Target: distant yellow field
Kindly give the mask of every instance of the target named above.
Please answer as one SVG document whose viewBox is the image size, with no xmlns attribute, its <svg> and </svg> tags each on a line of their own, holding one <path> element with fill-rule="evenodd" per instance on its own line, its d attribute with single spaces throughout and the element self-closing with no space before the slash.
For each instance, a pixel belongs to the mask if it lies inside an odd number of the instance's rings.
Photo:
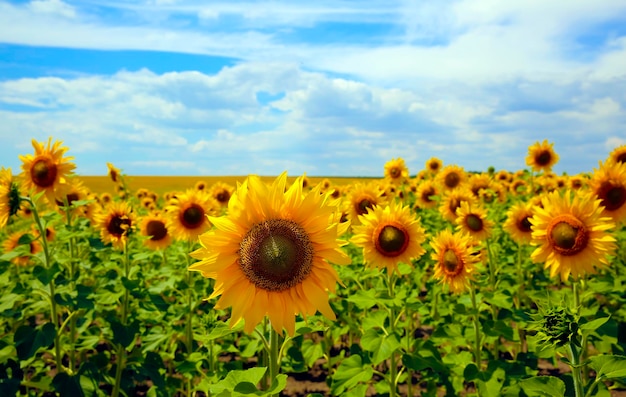
<svg viewBox="0 0 626 397">
<path fill-rule="evenodd" d="M 204 181 L 208 187 L 217 182 L 223 182 L 235 186 L 237 182 L 243 182 L 248 176 L 126 176 L 126 181 L 130 191 L 136 191 L 137 189 L 144 188 L 159 194 L 174 191 L 181 191 L 189 188 L 193 188 L 198 181 Z M 88 189 L 95 193 L 114 192 L 115 185 L 108 176 L 80 176 L 80 178 Z M 332 184 L 339 185 L 343 185 L 371 180 L 376 178 L 352 177 L 307 177 L 313 186 L 314 185 L 328 178 Z M 270 176 L 263 176 L 262 180 L 271 181 L 276 177 Z M 288 178 L 291 183 L 296 177 L 296 176 Z"/>
</svg>

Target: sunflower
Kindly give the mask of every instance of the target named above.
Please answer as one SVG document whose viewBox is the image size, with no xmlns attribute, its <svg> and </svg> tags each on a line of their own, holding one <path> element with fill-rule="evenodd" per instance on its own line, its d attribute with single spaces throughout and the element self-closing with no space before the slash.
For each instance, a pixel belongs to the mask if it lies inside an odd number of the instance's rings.
<svg viewBox="0 0 626 397">
<path fill-rule="evenodd" d="M 486 190 L 492 188 L 493 182 L 490 175 L 486 173 L 477 173 L 473 174 L 469 177 L 468 184 L 468 188 L 471 190 L 475 197 L 479 198 L 481 190 Z"/>
<path fill-rule="evenodd" d="M 404 159 L 400 158 L 396 158 L 398 159 L 393 159 L 385 163 L 384 170 L 384 174 L 386 179 L 391 183 L 397 185 L 402 184 L 409 176 L 409 172 L 407 167 L 406 167 Z"/>
<path fill-rule="evenodd" d="M 348 218 L 353 226 L 360 224 L 359 216 L 367 213 L 367 211 L 375 205 L 383 205 L 387 200 L 382 196 L 382 192 L 374 184 L 366 184 L 358 183 L 354 185 L 345 202 L 345 208 Z"/>
<path fill-rule="evenodd" d="M 72 177 L 68 182 L 68 187 L 64 195 L 56 198 L 55 203 L 57 207 L 58 212 L 65 216 L 66 202 L 69 208 L 74 203 L 81 200 L 86 200 L 88 193 L 88 189 L 84 185 L 82 181 L 76 177 Z M 69 213 L 72 213 L 71 209 Z"/>
<path fill-rule="evenodd" d="M 580 174 L 578 175 L 574 175 L 570 177 L 568 182 L 569 186 L 570 189 L 577 190 L 582 188 L 586 186 L 587 184 L 587 178 Z"/>
<path fill-rule="evenodd" d="M 440 184 L 445 190 L 450 190 L 455 189 L 460 186 L 465 182 L 466 178 L 466 174 L 463 168 L 456 165 L 446 165 L 437 175 L 437 180 Z"/>
<path fill-rule="evenodd" d="M 559 161 L 559 157 L 553 149 L 553 143 L 549 143 L 545 139 L 541 144 L 537 142 L 528 148 L 528 154 L 526 158 L 526 164 L 531 167 L 533 171 L 540 171 L 542 170 L 546 172 L 551 171 L 551 168 Z"/>
<path fill-rule="evenodd" d="M 125 202 L 113 202 L 104 208 L 103 212 L 95 216 L 95 220 L 98 228 L 100 229 L 101 239 L 104 243 L 111 243 L 116 249 L 123 249 L 127 244 L 129 235 L 135 226 L 135 216 L 131 207 Z"/>
<path fill-rule="evenodd" d="M 100 202 L 104 205 L 106 205 L 112 202 L 113 200 L 111 194 L 107 192 L 105 192 L 100 195 Z"/>
<path fill-rule="evenodd" d="M 611 218 L 602 215 L 603 209 L 600 200 L 587 193 L 578 192 L 573 196 L 571 191 L 567 190 L 562 196 L 556 191 L 545 195 L 542 199 L 543 208 L 535 207 L 533 216 L 530 220 L 532 227 L 532 240 L 531 244 L 537 247 L 531 255 L 533 262 L 543 262 L 546 269 L 550 268 L 550 277 L 560 274 L 562 281 L 567 280 L 570 274 L 576 279 L 585 274 L 594 272 L 594 266 L 608 264 L 606 256 L 612 254 L 616 247 L 614 237 L 606 232 L 616 226 Z"/>
<path fill-rule="evenodd" d="M 40 143 L 33 139 L 32 144 L 35 150 L 35 155 L 18 156 L 22 162 L 22 172 L 20 175 L 24 190 L 29 191 L 34 188 L 37 193 L 44 191 L 48 202 L 54 204 L 57 197 L 63 197 L 69 187 L 67 178 L 75 168 L 75 164 L 68 162 L 74 157 L 63 157 L 64 153 L 68 150 L 66 147 L 61 147 L 62 141 L 55 141 L 51 147 L 52 138 L 49 138 L 47 145 Z"/>
<path fill-rule="evenodd" d="M 212 197 L 223 207 L 226 207 L 234 190 L 232 186 L 223 182 L 218 182 L 213 184 L 209 192 Z"/>
<path fill-rule="evenodd" d="M 143 241 L 144 245 L 150 249 L 154 250 L 165 249 L 171 244 L 172 238 L 167 227 L 167 218 L 158 212 L 154 212 L 142 218 L 139 227 L 140 232 L 142 236 L 146 237 Z"/>
<path fill-rule="evenodd" d="M 416 193 L 416 206 L 420 208 L 427 209 L 433 208 L 437 206 L 438 201 L 436 196 L 439 196 L 439 185 L 431 180 L 424 180 L 418 185 Z"/>
<path fill-rule="evenodd" d="M 20 194 L 18 185 L 13 180 L 11 169 L 2 168 L 0 171 L 0 229 L 6 225 L 10 217 L 16 214 L 20 208 Z"/>
<path fill-rule="evenodd" d="M 389 274 L 397 270 L 399 262 L 410 264 L 412 259 L 420 258 L 426 251 L 421 245 L 425 240 L 425 232 L 419 221 L 411 211 L 409 206 L 404 206 L 393 201 L 387 206 L 375 206 L 363 215 L 359 216 L 361 225 L 354 227 L 354 235 L 350 241 L 363 248 L 364 263 L 382 270 L 384 266 Z"/>
<path fill-rule="evenodd" d="M 469 189 L 463 188 L 461 189 L 456 189 L 448 192 L 444 195 L 439 207 L 439 211 L 443 217 L 449 221 L 455 223 L 457 216 L 457 210 L 460 206 L 463 201 L 472 202 L 476 200 L 472 192 Z"/>
<path fill-rule="evenodd" d="M 606 162 L 600 164 L 599 169 L 595 170 L 590 183 L 593 193 L 601 200 L 601 204 L 604 208 L 603 212 L 603 216 L 610 216 L 617 224 L 626 221 L 626 162 Z"/>
<path fill-rule="evenodd" d="M 341 242 L 336 238 L 348 228 L 336 223 L 336 207 L 329 204 L 328 196 L 321 194 L 319 185 L 304 194 L 300 177 L 286 190 L 287 174 L 283 173 L 270 185 L 264 184 L 258 176 L 251 176 L 238 186 L 229 202 L 227 215 L 218 218 L 210 217 L 210 221 L 216 227 L 198 237 L 202 247 L 190 254 L 199 261 L 188 269 L 201 272 L 205 276 L 216 280 L 215 289 L 209 299 L 222 295 L 215 306 L 219 309 L 232 306 L 231 326 L 244 319 L 244 331 L 251 333 L 267 314 L 274 330 L 281 334 L 285 328 L 290 336 L 295 333 L 295 315 L 312 315 L 318 311 L 332 320 L 335 316 L 328 302 L 328 290 L 334 293 L 338 275 L 329 263 L 348 264 L 351 260 L 340 248 Z"/>
<path fill-rule="evenodd" d="M 106 164 L 108 169 L 108 175 L 114 183 L 121 183 L 121 173 L 120 169 L 116 168 L 112 163 L 107 162 Z"/>
<path fill-rule="evenodd" d="M 41 244 L 35 239 L 31 237 L 28 241 L 29 246 L 27 250 L 29 254 L 21 255 L 15 257 L 11 259 L 11 262 L 19 266 L 25 266 L 29 264 L 32 256 L 42 251 Z M 3 242 L 2 246 L 4 252 L 10 252 L 14 250 L 25 243 L 20 243 L 24 236 L 28 235 L 28 232 L 20 231 L 16 231 L 7 237 L 7 239 Z"/>
<path fill-rule="evenodd" d="M 425 165 L 425 169 L 429 172 L 433 174 L 437 174 L 441 169 L 443 165 L 443 161 L 435 157 L 433 157 L 426 161 Z"/>
<path fill-rule="evenodd" d="M 530 219 L 533 215 L 533 207 L 531 202 L 518 202 L 509 208 L 506 215 L 507 217 L 502 226 L 503 230 L 508 233 L 515 242 L 519 244 L 529 244 L 531 241 L 531 226 Z"/>
<path fill-rule="evenodd" d="M 469 283 L 473 278 L 473 274 L 476 270 L 476 265 L 480 260 L 480 256 L 474 249 L 476 245 L 472 241 L 471 236 L 467 234 L 457 233 L 452 233 L 448 228 L 439 233 L 431 240 L 430 244 L 434 251 L 431 255 L 431 259 L 435 261 L 434 277 L 441 280 L 441 283 L 449 286 L 450 290 L 455 293 L 462 293 L 469 287 Z"/>
<path fill-rule="evenodd" d="M 170 202 L 166 209 L 169 218 L 168 227 L 174 237 L 179 240 L 194 241 L 203 233 L 211 227 L 207 215 L 214 215 L 219 205 L 208 193 L 189 188 L 186 192 L 177 194 Z"/>
<path fill-rule="evenodd" d="M 609 161 L 615 163 L 626 163 L 626 144 L 624 144 L 614 149 L 609 155 Z"/>
<path fill-rule="evenodd" d="M 475 241 L 485 241 L 490 235 L 494 225 L 493 221 L 487 219 L 487 213 L 485 209 L 477 205 L 472 205 L 467 201 L 462 201 L 460 207 L 456 210 L 457 217 L 455 221 L 457 225 L 456 229 L 461 232 L 469 234 Z"/>
<path fill-rule="evenodd" d="M 200 180 L 195 183 L 194 188 L 199 191 L 202 191 L 206 189 L 207 188 L 207 184 L 205 181 L 201 180 Z"/>
</svg>

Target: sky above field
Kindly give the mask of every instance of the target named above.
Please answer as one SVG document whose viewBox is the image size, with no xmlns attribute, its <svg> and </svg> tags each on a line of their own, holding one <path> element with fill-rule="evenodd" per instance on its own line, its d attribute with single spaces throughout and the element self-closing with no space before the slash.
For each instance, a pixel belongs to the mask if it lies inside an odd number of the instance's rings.
<svg viewBox="0 0 626 397">
<path fill-rule="evenodd" d="M 382 176 L 385 163 L 393 158 L 403 157 L 412 175 L 418 172 L 431 157 L 475 171 L 524 169 L 529 145 L 547 138 L 561 158 L 554 172 L 590 172 L 616 147 L 626 143 L 626 0 L 479 0 L 469 1 L 413 0 L 298 1 L 106 0 L 0 0 L 0 165 L 19 173 L 19 154 L 32 153 L 31 138 L 42 142 L 50 137 L 64 141 L 81 175 L 106 175 L 108 161 L 130 175 L 275 175 L 287 170 L 290 175 L 333 176 Z"/>
</svg>

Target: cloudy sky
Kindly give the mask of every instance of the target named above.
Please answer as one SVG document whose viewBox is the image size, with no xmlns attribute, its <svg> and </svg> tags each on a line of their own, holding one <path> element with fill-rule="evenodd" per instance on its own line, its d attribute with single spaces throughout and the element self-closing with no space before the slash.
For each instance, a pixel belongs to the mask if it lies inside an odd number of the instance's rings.
<svg viewBox="0 0 626 397">
<path fill-rule="evenodd" d="M 613 148 L 626 143 L 626 1 L 622 0 L 407 0 L 302 1 L 176 0 L 0 0 L 0 165 L 20 172 L 18 155 L 32 153 L 31 140 L 63 139 L 81 175 L 105 175 L 110 161 L 129 175 L 274 175 L 286 170 L 292 175 L 306 173 L 312 176 L 382 176 L 386 161 L 402 156 L 413 175 L 432 157 L 473 170 L 525 168 L 525 157 L 531 144 L 547 139 L 561 158 L 554 172 L 590 172 Z"/>
</svg>

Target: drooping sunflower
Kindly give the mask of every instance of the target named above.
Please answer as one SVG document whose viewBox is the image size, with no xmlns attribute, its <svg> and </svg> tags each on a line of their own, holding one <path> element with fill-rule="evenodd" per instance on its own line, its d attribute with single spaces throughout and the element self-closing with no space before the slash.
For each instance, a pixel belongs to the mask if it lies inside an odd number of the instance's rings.
<svg viewBox="0 0 626 397">
<path fill-rule="evenodd" d="M 143 240 L 143 244 L 150 249 L 154 250 L 165 249 L 172 243 L 172 237 L 167 228 L 167 218 L 159 212 L 152 212 L 142 218 L 139 226 L 140 234 L 147 238 Z"/>
<path fill-rule="evenodd" d="M 462 201 L 460 207 L 456 210 L 457 217 L 455 221 L 457 225 L 456 230 L 470 235 L 475 241 L 485 241 L 490 235 L 495 223 L 487 218 L 487 210 L 476 204 L 470 205 L 470 202 L 466 201 Z"/>
<path fill-rule="evenodd" d="M 128 203 L 124 202 L 112 202 L 102 210 L 103 211 L 95 216 L 96 227 L 100 230 L 101 240 L 105 243 L 110 243 L 117 249 L 123 249 L 127 244 L 129 236 L 136 225 L 136 220 L 134 212 Z"/>
<path fill-rule="evenodd" d="M 106 164 L 108 169 L 108 175 L 114 183 L 121 183 L 121 174 L 122 176 L 120 169 L 116 168 L 112 163 L 107 162 Z"/>
<path fill-rule="evenodd" d="M 542 170 L 548 173 L 554 165 L 559 161 L 559 157 L 553 149 L 553 143 L 549 143 L 546 139 L 541 143 L 537 142 L 528 148 L 528 154 L 526 158 L 526 164 L 532 168 L 532 170 L 538 172 Z"/>
<path fill-rule="evenodd" d="M 409 176 L 409 171 L 407 167 L 403 158 L 396 158 L 398 159 L 393 159 L 385 163 L 384 170 L 385 179 L 386 179 L 391 183 L 395 185 L 399 185 L 405 182 L 405 181 Z"/>
<path fill-rule="evenodd" d="M 437 179 L 442 187 L 446 190 L 450 190 L 455 189 L 463 185 L 466 180 L 466 174 L 463 168 L 456 165 L 446 165 L 437 175 Z"/>
<path fill-rule="evenodd" d="M 519 244 L 530 244 L 532 232 L 530 219 L 533 215 L 533 208 L 532 203 L 520 201 L 512 205 L 507 212 L 507 217 L 502 226 L 503 230 L 507 232 L 514 241 Z"/>
<path fill-rule="evenodd" d="M 231 185 L 223 182 L 215 182 L 211 187 L 209 192 L 214 199 L 223 207 L 227 206 L 234 189 Z"/>
<path fill-rule="evenodd" d="M 363 248 L 363 255 L 365 264 L 379 269 L 386 268 L 389 274 L 396 271 L 399 263 L 411 264 L 411 260 L 419 258 L 426 252 L 421 245 L 426 239 L 424 230 L 421 226 L 418 218 L 411 212 L 410 207 L 392 201 L 386 206 L 375 206 L 365 214 L 359 216 L 361 225 L 353 227 L 354 235 L 350 241 Z"/>
<path fill-rule="evenodd" d="M 20 208 L 20 197 L 19 186 L 13 180 L 11 169 L 0 168 L 0 229 L 2 229 L 7 223 L 10 217 L 16 214 Z"/>
<path fill-rule="evenodd" d="M 568 190 L 562 195 L 557 191 L 545 195 L 542 199 L 543 208 L 534 206 L 534 214 L 530 221 L 532 225 L 532 240 L 531 245 L 538 246 L 531 255 L 533 262 L 544 263 L 545 268 L 550 270 L 550 278 L 560 274 L 562 282 L 567 280 L 570 274 L 576 279 L 585 274 L 595 272 L 594 266 L 607 265 L 607 255 L 611 255 L 616 247 L 614 237 L 606 231 L 616 227 L 612 219 L 602 215 L 603 208 L 600 200 L 588 193 L 578 192 L 574 195 Z"/>
<path fill-rule="evenodd" d="M 619 146 L 612 151 L 609 155 L 608 161 L 615 163 L 626 163 L 626 144 Z"/>
<path fill-rule="evenodd" d="M 330 204 L 327 195 L 320 194 L 319 184 L 308 193 L 303 192 L 302 179 L 298 178 L 287 188 L 287 173 L 282 173 L 271 185 L 265 184 L 258 176 L 251 176 L 238 187 L 229 202 L 227 214 L 221 217 L 209 217 L 214 228 L 198 237 L 202 247 L 190 254 L 200 261 L 192 265 L 188 270 L 199 271 L 205 276 L 216 280 L 215 289 L 209 299 L 220 296 L 215 308 L 232 307 L 231 326 L 245 319 L 244 331 L 251 333 L 267 314 L 274 330 L 282 334 L 284 328 L 292 336 L 295 332 L 295 315 L 300 314 L 306 317 L 319 311 L 332 320 L 335 316 L 328 302 L 328 290 L 334 293 L 338 275 L 329 263 L 348 264 L 351 259 L 340 249 L 341 243 L 337 238 L 349 227 L 337 225 L 336 207 Z"/>
<path fill-rule="evenodd" d="M 29 191 L 34 188 L 37 193 L 44 191 L 48 202 L 54 205 L 56 198 L 61 197 L 66 193 L 69 187 L 67 178 L 75 168 L 74 164 L 69 162 L 74 157 L 63 157 L 68 148 L 61 147 L 62 141 L 55 141 L 53 145 L 50 137 L 46 145 L 45 143 L 40 143 L 33 139 L 32 144 L 35 150 L 35 155 L 20 155 L 19 158 L 22 162 L 20 177 L 24 190 Z"/>
<path fill-rule="evenodd" d="M 435 261 L 434 277 L 441 280 L 441 283 L 449 286 L 450 291 L 454 293 L 461 293 L 467 290 L 476 270 L 476 265 L 481 259 L 474 249 L 477 246 L 473 243 L 470 235 L 461 233 L 452 233 L 449 229 L 445 229 L 437 234 L 430 242 L 430 244 L 434 250 L 430 257 Z"/>
<path fill-rule="evenodd" d="M 36 254 L 42 251 L 42 247 L 40 243 L 35 239 L 31 238 L 28 242 L 29 246 L 27 250 L 29 254 L 20 255 L 15 257 L 11 259 L 11 262 L 19 266 L 25 266 L 29 264 L 31 260 L 31 256 Z M 20 243 L 21 239 L 29 232 L 21 231 L 16 231 L 7 237 L 7 239 L 3 242 L 2 247 L 4 252 L 8 253 L 14 250 L 21 245 Z"/>
<path fill-rule="evenodd" d="M 207 215 L 215 215 L 219 205 L 207 192 L 193 189 L 188 189 L 186 192 L 177 194 L 166 207 L 166 210 L 169 221 L 167 226 L 173 237 L 178 240 L 196 241 L 199 235 L 205 232 L 211 227 Z"/>
<path fill-rule="evenodd" d="M 439 185 L 432 180 L 422 180 L 418 186 L 416 192 L 416 206 L 420 208 L 427 209 L 433 208 L 437 206 L 438 202 L 436 198 L 440 194 L 440 190 Z"/>
<path fill-rule="evenodd" d="M 433 158 L 428 159 L 425 164 L 425 168 L 429 173 L 433 174 L 437 174 L 441 169 L 443 165 L 443 161 L 435 157 L 431 157 Z"/>
<path fill-rule="evenodd" d="M 367 213 L 367 211 L 375 205 L 382 205 L 387 201 L 385 197 L 382 196 L 382 192 L 374 184 L 366 184 L 358 183 L 354 185 L 345 202 L 345 209 L 349 220 L 353 226 L 360 224 L 359 216 Z"/>
<path fill-rule="evenodd" d="M 621 223 L 626 221 L 626 162 L 606 162 L 600 164 L 599 168 L 595 169 L 590 183 L 592 192 L 601 200 L 601 204 L 604 208 L 603 212 L 603 216 L 609 216 L 617 223 Z"/>
</svg>

